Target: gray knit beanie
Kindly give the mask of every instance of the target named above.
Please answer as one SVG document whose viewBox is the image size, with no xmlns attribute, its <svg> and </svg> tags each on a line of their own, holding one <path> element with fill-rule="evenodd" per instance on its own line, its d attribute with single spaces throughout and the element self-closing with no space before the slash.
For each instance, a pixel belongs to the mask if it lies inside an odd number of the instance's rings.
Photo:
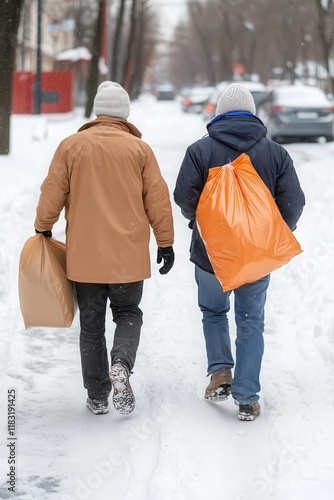
<svg viewBox="0 0 334 500">
<path fill-rule="evenodd" d="M 226 88 L 222 93 L 218 101 L 216 109 L 216 115 L 224 114 L 231 111 L 242 110 L 251 112 L 252 114 L 256 114 L 256 109 L 254 100 L 252 95 L 244 85 L 237 83 L 233 83 Z"/>
<path fill-rule="evenodd" d="M 130 113 L 130 101 L 128 93 L 124 90 L 122 86 L 115 82 L 109 81 L 105 81 L 99 85 L 94 102 L 94 111 L 97 117 L 103 115 L 121 118 L 126 120 Z"/>
</svg>

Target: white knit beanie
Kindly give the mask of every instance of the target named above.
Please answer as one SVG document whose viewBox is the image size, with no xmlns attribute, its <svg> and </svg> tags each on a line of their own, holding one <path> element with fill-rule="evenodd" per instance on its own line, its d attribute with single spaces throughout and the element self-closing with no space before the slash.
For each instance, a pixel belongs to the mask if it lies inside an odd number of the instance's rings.
<svg viewBox="0 0 334 500">
<path fill-rule="evenodd" d="M 103 115 L 121 118 L 126 120 L 130 113 L 130 101 L 128 93 L 124 90 L 122 86 L 115 82 L 109 81 L 105 81 L 99 85 L 94 101 L 94 111 L 97 117 Z"/>
<path fill-rule="evenodd" d="M 237 83 L 233 83 L 226 88 L 222 93 L 218 101 L 216 109 L 216 115 L 224 114 L 231 111 L 242 110 L 251 112 L 252 114 L 256 114 L 256 109 L 254 100 L 252 95 L 244 85 Z"/>
</svg>

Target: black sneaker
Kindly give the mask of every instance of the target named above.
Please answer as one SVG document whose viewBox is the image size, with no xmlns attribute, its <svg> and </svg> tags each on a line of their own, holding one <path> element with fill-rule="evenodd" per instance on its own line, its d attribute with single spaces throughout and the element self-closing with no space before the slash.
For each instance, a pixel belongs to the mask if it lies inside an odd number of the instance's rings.
<svg viewBox="0 0 334 500">
<path fill-rule="evenodd" d="M 109 404 L 107 399 L 100 399 L 102 400 L 96 399 L 92 399 L 88 397 L 86 403 L 87 408 L 89 408 L 92 412 L 92 413 L 96 415 L 105 414 L 109 413 Z"/>
<path fill-rule="evenodd" d="M 254 402 L 256 403 L 243 404 L 239 404 L 239 411 L 238 416 L 239 420 L 244 421 L 254 421 L 260 413 L 260 406 L 258 402 Z"/>
<path fill-rule="evenodd" d="M 131 386 L 129 382 L 129 372 L 127 368 L 121 363 L 117 361 L 112 365 L 110 373 L 110 379 L 114 390 L 113 395 L 113 403 L 115 410 L 124 415 L 128 415 L 134 410 L 135 406 L 135 398 Z"/>
</svg>

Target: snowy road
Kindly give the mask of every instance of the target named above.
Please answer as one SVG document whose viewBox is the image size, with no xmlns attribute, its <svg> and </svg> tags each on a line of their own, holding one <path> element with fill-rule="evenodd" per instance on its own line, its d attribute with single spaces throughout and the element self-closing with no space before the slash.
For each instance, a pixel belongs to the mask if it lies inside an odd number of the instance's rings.
<svg viewBox="0 0 334 500">
<path fill-rule="evenodd" d="M 293 158 L 308 203 L 295 234 L 305 250 L 289 264 L 272 275 L 266 311 L 265 353 L 262 372 L 262 414 L 254 423 L 239 422 L 232 399 L 216 405 L 202 399 L 207 382 L 205 352 L 192 265 L 188 260 L 190 230 L 174 204 L 176 264 L 170 274 L 161 276 L 155 263 L 156 246 L 152 240 L 152 278 L 145 283 L 143 303 L 144 326 L 132 383 L 137 402 L 135 413 L 123 418 L 112 410 L 108 415 L 96 417 L 86 409 L 81 377 L 78 343 L 78 317 L 70 329 L 24 329 L 17 298 L 17 271 L 19 254 L 25 240 L 33 234 L 33 224 L 40 185 L 59 140 L 77 129 L 85 121 L 78 115 L 61 121 L 49 116 L 47 140 L 33 141 L 34 117 L 13 116 L 12 153 L 8 158 L 0 157 L 0 385 L 0 498 L 30 500 L 204 500 L 332 500 L 334 485 L 334 209 L 334 144 L 294 144 L 286 146 Z M 206 127 L 199 116 L 182 114 L 177 102 L 157 102 L 148 97 L 133 104 L 130 119 L 143 133 L 143 138 L 153 147 L 171 191 L 187 145 L 204 135 Z M 15 441 L 8 433 L 8 390 L 16 392 Z M 11 445 L 15 456 L 15 494 L 9 490 Z M 55 228 L 54 235 L 63 240 L 64 225 L 62 220 Z M 108 344 L 112 341 L 113 323 L 108 315 Z"/>
</svg>

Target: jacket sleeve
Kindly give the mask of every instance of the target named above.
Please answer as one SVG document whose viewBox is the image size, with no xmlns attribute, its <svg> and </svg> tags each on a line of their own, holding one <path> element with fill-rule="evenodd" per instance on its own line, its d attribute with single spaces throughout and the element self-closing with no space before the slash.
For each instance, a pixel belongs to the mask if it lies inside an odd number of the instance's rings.
<svg viewBox="0 0 334 500">
<path fill-rule="evenodd" d="M 196 209 L 199 201 L 199 199 L 205 183 L 205 179 L 203 177 L 203 173 L 194 148 L 190 146 L 187 150 L 179 171 L 174 191 L 174 202 L 181 208 L 181 212 L 184 217 L 190 220 L 195 220 Z"/>
<path fill-rule="evenodd" d="M 158 164 L 152 149 L 145 142 L 145 163 L 142 174 L 143 186 L 143 200 L 146 214 L 156 240 L 157 245 L 163 248 L 174 245 L 174 229 L 172 211 L 168 187 L 162 175 Z"/>
<path fill-rule="evenodd" d="M 275 200 L 278 207 L 284 220 L 290 228 L 291 230 L 295 230 L 299 219 L 303 211 L 303 208 L 305 204 L 305 197 L 300 185 L 298 177 L 294 167 L 293 162 L 287 151 L 282 147 L 282 157 L 281 165 L 278 171 L 278 175 L 276 183 Z"/>
<path fill-rule="evenodd" d="M 44 231 L 52 229 L 53 225 L 58 221 L 60 214 L 66 203 L 69 192 L 69 177 L 66 162 L 66 157 L 64 151 L 63 143 L 60 143 L 51 162 L 47 176 L 43 182 L 40 189 L 41 191 L 39 200 L 36 211 L 36 217 L 34 225 L 38 231 Z"/>
</svg>

